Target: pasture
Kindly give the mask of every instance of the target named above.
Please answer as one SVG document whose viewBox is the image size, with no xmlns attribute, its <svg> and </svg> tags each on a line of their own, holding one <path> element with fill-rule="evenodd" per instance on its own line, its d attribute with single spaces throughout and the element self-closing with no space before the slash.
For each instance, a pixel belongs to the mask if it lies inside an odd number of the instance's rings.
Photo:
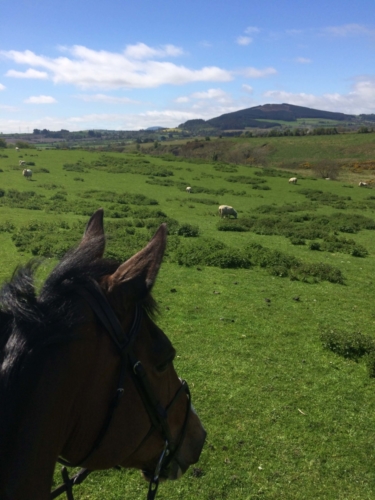
<svg viewBox="0 0 375 500">
<path fill-rule="evenodd" d="M 0 281 L 8 280 L 16 266 L 34 257 L 44 259 L 40 272 L 41 281 L 59 257 L 80 239 L 89 215 L 100 207 L 104 208 L 109 257 L 125 259 L 141 248 L 161 222 L 166 221 L 170 231 L 166 256 L 153 293 L 161 309 L 158 322 L 177 348 L 176 370 L 191 386 L 193 403 L 209 435 L 199 463 L 178 482 L 160 484 L 159 499 L 176 498 L 274 500 L 373 499 L 375 492 L 375 380 L 371 377 L 374 333 L 375 191 L 357 186 L 362 174 L 347 173 L 336 182 L 313 178 L 308 171 L 298 170 L 298 185 L 287 183 L 297 172 L 285 167 L 286 162 L 300 162 L 316 153 L 301 146 L 299 138 L 275 138 L 270 141 L 274 164 L 286 168 L 275 171 L 270 161 L 268 168 L 165 157 L 153 157 L 137 153 L 37 150 L 3 150 L 0 159 Z M 76 499 L 144 499 L 148 490 L 138 471 L 108 471 L 94 473 L 74 491 Z M 368 137 L 352 135 L 350 150 L 340 151 L 340 136 L 302 139 L 321 144 L 327 159 L 370 159 L 375 145 Z M 238 211 L 238 219 L 219 219 L 218 205 L 228 204 Z M 22 176 L 21 156 L 33 173 L 30 181 Z M 61 483 L 57 466 L 54 482 Z M 358 155 L 362 144 L 366 154 Z"/>
</svg>

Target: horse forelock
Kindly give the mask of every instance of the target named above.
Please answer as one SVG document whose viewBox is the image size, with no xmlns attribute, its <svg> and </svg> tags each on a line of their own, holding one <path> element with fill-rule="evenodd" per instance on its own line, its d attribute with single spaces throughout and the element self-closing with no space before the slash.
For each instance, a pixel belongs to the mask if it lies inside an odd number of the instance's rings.
<svg viewBox="0 0 375 500">
<path fill-rule="evenodd" d="M 45 281 L 38 296 L 35 285 L 35 273 L 42 262 L 34 259 L 24 266 L 17 268 L 9 282 L 4 285 L 0 291 L 0 366 L 6 355 L 6 345 L 12 334 L 19 338 L 19 348 L 31 347 L 45 343 L 49 344 L 69 340 L 76 328 L 85 321 L 77 295 L 82 287 L 90 291 L 94 281 L 99 282 L 104 276 L 114 273 L 120 263 L 111 260 L 94 257 L 97 251 L 96 247 L 102 243 L 102 238 L 96 238 L 94 244 L 83 248 L 79 247 L 67 253 L 52 271 Z M 158 312 L 157 304 L 149 293 L 142 301 L 140 305 L 151 318 Z M 16 349 L 14 344 L 12 350 Z"/>
</svg>

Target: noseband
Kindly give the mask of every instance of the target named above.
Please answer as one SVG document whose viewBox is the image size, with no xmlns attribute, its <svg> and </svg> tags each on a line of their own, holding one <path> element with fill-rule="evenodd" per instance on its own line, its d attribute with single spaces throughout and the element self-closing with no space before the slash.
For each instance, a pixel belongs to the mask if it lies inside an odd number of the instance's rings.
<svg viewBox="0 0 375 500">
<path fill-rule="evenodd" d="M 66 492 L 67 500 L 74 500 L 72 490 L 73 486 L 82 482 L 93 471 L 83 468 L 70 479 L 66 467 L 81 467 L 96 452 L 103 440 L 111 424 L 116 409 L 124 393 L 125 380 L 128 367 L 131 377 L 137 389 L 151 422 L 151 427 L 135 451 L 139 449 L 155 430 L 159 431 L 164 441 L 164 446 L 153 475 L 150 479 L 147 500 L 153 500 L 156 495 L 160 475 L 168 466 L 176 455 L 185 437 L 191 406 L 191 396 L 187 382 L 181 379 L 181 385 L 167 406 L 163 407 L 157 399 L 151 387 L 144 367 L 134 354 L 133 345 L 139 331 L 143 313 L 142 306 L 136 304 L 134 320 L 128 334 L 126 335 L 108 300 L 97 283 L 93 280 L 90 287 L 84 288 L 79 292 L 88 303 L 115 345 L 121 360 L 119 376 L 115 393 L 109 406 L 105 420 L 93 445 L 88 453 L 81 460 L 73 464 L 59 457 L 58 462 L 63 465 L 62 476 L 64 483 L 51 492 L 51 500 Z M 183 393 L 187 395 L 187 408 L 177 443 L 173 438 L 168 422 L 168 412 Z"/>
</svg>

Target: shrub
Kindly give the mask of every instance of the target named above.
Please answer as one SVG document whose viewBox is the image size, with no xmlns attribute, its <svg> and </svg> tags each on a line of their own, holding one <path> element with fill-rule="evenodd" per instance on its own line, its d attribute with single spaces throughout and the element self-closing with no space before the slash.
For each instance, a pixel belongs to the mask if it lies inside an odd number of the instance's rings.
<svg viewBox="0 0 375 500">
<path fill-rule="evenodd" d="M 321 332 L 321 340 L 324 347 L 343 357 L 357 361 L 364 356 L 371 353 L 371 359 L 375 359 L 375 343 L 372 338 L 359 332 L 350 332 L 335 330 L 329 330 Z"/>
<path fill-rule="evenodd" d="M 236 223 L 238 224 L 233 224 L 228 220 L 224 220 L 226 221 L 220 221 L 217 225 L 218 230 L 221 231 L 230 231 L 245 232 L 249 230 L 243 225 Z"/>
<path fill-rule="evenodd" d="M 175 258 L 178 264 L 188 266 L 188 267 L 201 264 L 207 265 L 207 262 L 213 254 L 223 249 L 228 248 L 224 243 L 214 239 L 208 239 L 202 238 L 195 242 L 191 242 L 182 244 L 176 249 Z"/>
<path fill-rule="evenodd" d="M 375 351 L 373 348 L 369 353 L 365 355 L 365 360 L 367 367 L 369 376 L 372 378 L 375 378 Z"/>
<path fill-rule="evenodd" d="M 84 172 L 85 172 L 85 170 L 83 166 L 79 164 L 71 164 L 67 163 L 63 165 L 63 169 L 67 171 Z"/>
<path fill-rule="evenodd" d="M 322 263 L 303 263 L 296 266 L 291 269 L 291 278 L 307 282 L 311 282 L 316 283 L 320 281 L 328 281 L 332 283 L 344 284 L 344 278 L 340 270 L 328 264 Z"/>
<path fill-rule="evenodd" d="M 191 237 L 197 237 L 199 234 L 199 227 L 195 225 L 187 224 L 183 224 L 177 229 L 176 233 L 178 236 Z"/>
<path fill-rule="evenodd" d="M 311 242 L 309 246 L 309 249 L 315 251 L 319 251 L 321 250 L 321 246 L 319 242 L 314 242 L 316 241 L 312 242 Z"/>
<path fill-rule="evenodd" d="M 9 233 L 14 231 L 15 230 L 15 226 L 12 222 L 8 221 L 6 221 L 0 224 L 0 232 L 9 232 Z"/>
<path fill-rule="evenodd" d="M 291 243 L 294 245 L 304 245 L 306 244 L 305 239 L 297 237 L 294 237 L 290 238 Z"/>
<path fill-rule="evenodd" d="M 232 248 L 224 248 L 226 249 L 219 250 L 210 255 L 206 259 L 206 265 L 211 266 L 223 268 L 249 268 L 251 265 L 249 258 L 240 250 Z"/>
</svg>

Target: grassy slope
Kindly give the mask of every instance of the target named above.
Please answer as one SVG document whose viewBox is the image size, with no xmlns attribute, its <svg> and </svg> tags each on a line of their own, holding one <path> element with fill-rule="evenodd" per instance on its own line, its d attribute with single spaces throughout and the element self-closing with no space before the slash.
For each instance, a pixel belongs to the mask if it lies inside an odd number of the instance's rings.
<svg viewBox="0 0 375 500">
<path fill-rule="evenodd" d="M 80 191 L 96 188 L 145 194 L 158 200 L 160 209 L 180 221 L 199 225 L 203 236 L 221 239 L 233 246 L 240 247 L 251 241 L 297 255 L 311 262 L 322 260 L 340 268 L 346 277 L 346 286 L 323 283 L 312 285 L 271 276 L 259 268 L 247 270 L 204 268 L 200 271 L 166 262 L 162 267 L 155 291 L 162 313 L 159 323 L 171 338 L 178 350 L 176 369 L 190 383 L 194 403 L 208 431 L 208 440 L 200 462 L 201 478 L 188 472 L 185 478 L 177 483 L 160 485 L 158 498 L 251 499 L 373 499 L 375 488 L 373 430 L 375 426 L 374 381 L 368 377 L 364 364 L 345 360 L 323 349 L 319 337 L 320 329 L 328 327 L 373 334 L 375 317 L 372 312 L 374 291 L 373 272 L 374 266 L 373 231 L 364 231 L 350 236 L 369 250 L 370 255 L 362 260 L 343 254 L 312 252 L 305 246 L 293 246 L 285 237 L 256 235 L 252 233 L 218 233 L 216 207 L 194 202 L 194 198 L 209 198 L 238 207 L 240 218 L 250 214 L 261 204 L 281 204 L 304 201 L 298 186 L 290 186 L 284 178 L 266 178 L 271 191 L 260 191 L 224 181 L 230 174 L 215 171 L 212 165 L 164 162 L 160 159 L 151 160 L 168 168 L 177 167 L 173 179 L 184 181 L 186 185 L 244 190 L 247 196 L 190 195 L 173 187 L 154 186 L 145 183 L 146 176 L 130 174 L 110 174 L 94 171 L 86 174 L 64 171 L 61 164 L 85 158 L 91 161 L 93 154 L 79 151 L 42 151 L 34 160 L 38 168 L 49 168 L 50 174 L 35 174 L 30 184 L 21 176 L 20 171 L 10 169 L 19 162 L 16 153 L 8 150 L 9 159 L 0 158 L 0 188 L 31 189 L 51 197 L 51 191 L 41 188 L 40 184 L 53 183 L 66 186 L 72 207 Z M 374 146 L 366 135 L 270 139 L 275 149 L 271 158 L 274 162 L 313 157 L 372 159 Z M 138 472 L 108 471 L 92 475 L 77 491 L 76 498 L 95 500 L 145 497 L 148 486 L 140 480 Z M 70 221 L 87 219 L 72 213 L 60 215 L 0 207 L 0 221 L 11 220 L 18 226 L 30 219 L 52 220 L 57 217 Z M 346 188 L 340 181 L 328 183 L 322 180 L 302 179 L 300 185 L 362 200 L 372 191 Z M 2 264 L 0 278 L 9 277 L 15 265 L 30 257 L 16 252 L 8 233 L 0 233 Z M 239 167 L 237 175 L 251 175 L 253 170 L 248 167 Z M 321 206 L 318 211 L 324 213 L 335 212 L 333 208 Z M 374 212 L 368 209 L 364 215 L 374 218 Z M 84 178 L 84 182 L 74 181 L 75 176 Z"/>
</svg>

